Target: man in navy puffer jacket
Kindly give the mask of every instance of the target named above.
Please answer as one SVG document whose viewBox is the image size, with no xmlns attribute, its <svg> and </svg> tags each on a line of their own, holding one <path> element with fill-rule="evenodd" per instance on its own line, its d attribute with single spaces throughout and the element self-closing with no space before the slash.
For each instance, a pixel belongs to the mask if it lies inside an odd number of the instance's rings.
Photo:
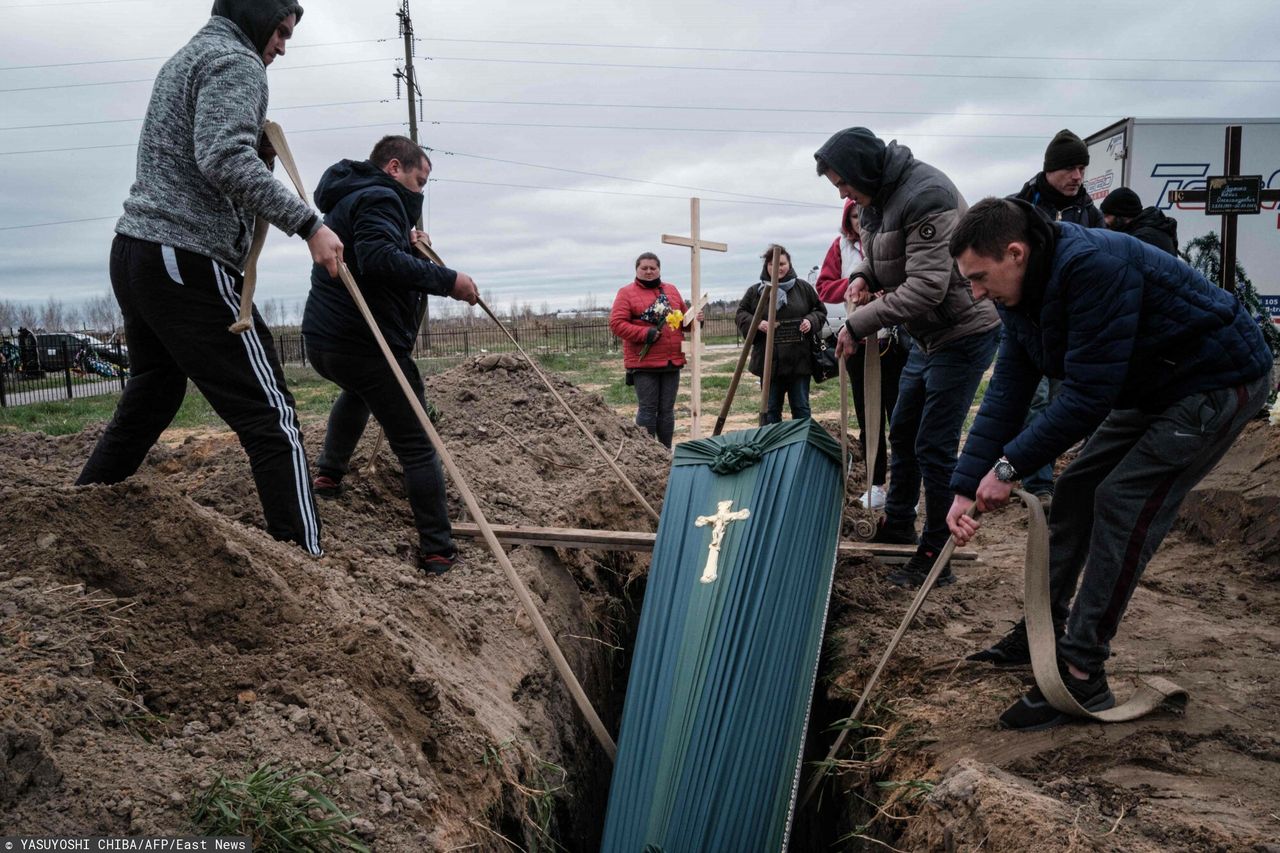
<svg viewBox="0 0 1280 853">
<path fill-rule="evenodd" d="M 335 498 L 370 414 L 378 420 L 403 467 L 406 489 L 418 534 L 417 565 L 425 571 L 439 575 L 455 565 L 458 553 L 451 535 L 441 463 L 349 293 L 339 279 L 317 263 L 312 270 L 311 287 L 301 329 L 315 370 L 343 389 L 331 410 L 322 454 L 317 461 L 316 494 Z M 417 308 L 427 294 L 443 295 L 475 305 L 478 290 L 471 277 L 417 257 L 410 248 L 413 225 L 420 214 L 431 164 L 423 148 L 404 136 L 386 136 L 375 145 L 368 161 L 343 160 L 327 169 L 316 187 L 316 199 L 328 226 L 343 239 L 345 259 L 384 338 L 421 403 L 424 385 L 411 353 L 417 334 Z"/>
<path fill-rule="evenodd" d="M 1115 705 L 1104 672 L 1110 642 L 1146 564 L 1170 528 L 1187 493 L 1218 462 L 1267 396 L 1272 358 L 1255 323 L 1233 297 L 1169 254 L 1122 234 L 1053 221 L 1027 202 L 989 198 L 973 207 L 955 229 L 949 248 L 976 295 L 996 302 L 1006 329 L 993 377 L 952 478 L 955 497 L 947 523 L 961 545 L 969 540 L 981 523 L 963 514 L 974 502 L 981 512 L 1006 504 L 1020 471 L 1033 471 L 1093 432 L 1084 449 L 1060 477 L 1050 517 L 1050 584 L 1059 661 L 1067 688 L 1086 709 L 1099 710 Z M 1017 729 L 1042 729 L 1065 721 L 1035 688 L 1001 716 L 1002 725 Z M 1024 624 L 987 651 L 996 664 L 1019 665 L 1029 661 Z M 1042 376 L 1063 380 L 1060 391 L 1037 420 L 1022 426 L 1033 392 Z"/>
</svg>

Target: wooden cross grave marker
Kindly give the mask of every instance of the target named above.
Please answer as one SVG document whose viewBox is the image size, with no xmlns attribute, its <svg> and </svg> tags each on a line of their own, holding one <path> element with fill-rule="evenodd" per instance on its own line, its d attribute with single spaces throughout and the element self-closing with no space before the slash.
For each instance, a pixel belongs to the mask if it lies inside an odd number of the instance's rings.
<svg viewBox="0 0 1280 853">
<path fill-rule="evenodd" d="M 744 520 L 750 517 L 750 509 L 744 508 L 735 512 L 729 512 L 733 500 L 718 501 L 718 511 L 712 516 L 700 516 L 695 519 L 695 526 L 702 527 L 713 524 L 712 534 L 707 559 L 700 582 L 706 584 L 714 582 L 718 576 L 718 560 L 722 542 L 728 523 L 732 521 Z"/>
<path fill-rule="evenodd" d="M 690 317 L 686 318 L 692 327 L 691 366 L 691 412 L 692 416 L 691 439 L 701 438 L 701 365 L 702 345 L 700 324 L 694 319 L 704 303 L 700 285 L 700 254 L 703 249 L 719 252 L 727 252 L 727 244 L 702 240 L 700 236 L 700 199 L 694 196 L 691 201 L 691 237 L 685 237 L 663 234 L 661 238 L 662 243 L 684 246 L 691 249 L 690 308 Z"/>
<path fill-rule="evenodd" d="M 1226 127 L 1224 151 L 1224 175 L 1206 178 L 1207 188 L 1203 190 L 1169 190 L 1168 201 L 1173 204 L 1192 203 L 1204 203 L 1206 215 L 1221 215 L 1221 287 L 1231 293 L 1235 292 L 1237 241 L 1237 216 L 1259 214 L 1261 202 L 1280 201 L 1280 189 L 1262 189 L 1262 176 L 1240 176 L 1241 157 L 1242 125 L 1230 125 Z"/>
</svg>

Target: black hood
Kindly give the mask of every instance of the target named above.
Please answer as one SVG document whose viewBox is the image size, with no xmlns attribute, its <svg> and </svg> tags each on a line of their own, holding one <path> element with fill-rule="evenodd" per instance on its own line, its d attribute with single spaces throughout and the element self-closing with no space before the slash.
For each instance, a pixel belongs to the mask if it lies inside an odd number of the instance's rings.
<svg viewBox="0 0 1280 853">
<path fill-rule="evenodd" d="M 1131 220 L 1125 230 L 1128 234 L 1142 228 L 1147 228 L 1166 233 L 1174 240 L 1175 246 L 1177 245 L 1177 220 L 1168 216 L 1154 206 L 1146 208 L 1137 216 Z"/>
<path fill-rule="evenodd" d="M 318 183 L 313 196 L 321 213 L 328 214 L 344 198 L 353 193 L 375 187 L 389 188 L 398 194 L 412 223 L 420 218 L 424 198 L 422 194 L 411 191 L 368 161 L 342 160 L 327 169 Z"/>
<path fill-rule="evenodd" d="M 1022 297 L 1015 309 L 1032 317 L 1038 317 L 1043 301 L 1045 288 L 1049 278 L 1060 232 L 1060 228 L 1043 209 L 1022 199 L 1012 198 L 1008 200 L 1018 207 L 1026 218 L 1029 229 L 1031 252 L 1023 285 Z"/>
<path fill-rule="evenodd" d="M 835 134 L 813 155 L 827 164 L 838 176 L 855 189 L 873 197 L 877 195 L 883 183 L 886 161 L 886 144 L 868 129 L 860 127 L 844 129 Z"/>
<path fill-rule="evenodd" d="M 299 22 L 304 12 L 301 5 L 291 0 L 215 0 L 211 14 L 229 19 L 250 39 L 259 55 L 263 53 L 272 35 L 282 20 L 292 13 L 296 15 Z"/>
</svg>

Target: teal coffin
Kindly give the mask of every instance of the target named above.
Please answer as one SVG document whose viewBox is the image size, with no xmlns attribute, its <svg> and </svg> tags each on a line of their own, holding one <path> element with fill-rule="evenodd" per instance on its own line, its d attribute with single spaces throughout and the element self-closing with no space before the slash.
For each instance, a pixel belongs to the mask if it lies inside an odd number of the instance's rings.
<svg viewBox="0 0 1280 853">
<path fill-rule="evenodd" d="M 602 850 L 614 853 L 690 853 L 780 851 L 786 846 L 833 575 L 842 501 L 839 445 L 808 418 L 678 445 L 661 515 L 624 706 L 617 760 L 611 786 Z"/>
</svg>

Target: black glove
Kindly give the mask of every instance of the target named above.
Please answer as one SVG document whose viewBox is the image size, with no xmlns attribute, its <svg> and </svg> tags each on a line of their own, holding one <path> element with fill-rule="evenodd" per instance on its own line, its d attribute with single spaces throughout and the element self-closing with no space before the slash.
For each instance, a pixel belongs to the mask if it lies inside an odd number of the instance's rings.
<svg viewBox="0 0 1280 853">
<path fill-rule="evenodd" d="M 646 335 L 646 339 L 645 343 L 651 345 L 657 341 L 661 333 L 661 329 L 655 326 L 649 329 Z"/>
</svg>

